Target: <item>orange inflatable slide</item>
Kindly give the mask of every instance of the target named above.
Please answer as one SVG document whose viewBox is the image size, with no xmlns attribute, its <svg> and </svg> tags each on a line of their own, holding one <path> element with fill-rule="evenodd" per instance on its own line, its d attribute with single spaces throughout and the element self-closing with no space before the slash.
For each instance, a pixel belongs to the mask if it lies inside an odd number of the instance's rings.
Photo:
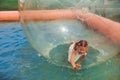
<svg viewBox="0 0 120 80">
<path fill-rule="evenodd" d="M 4 22 L 9 21 L 7 22 L 15 21 L 19 21 L 21 16 L 24 20 L 25 21 L 35 20 L 36 21 L 47 21 L 51 20 L 64 19 L 77 19 L 82 21 L 91 28 L 96 30 L 106 36 L 114 42 L 114 43 L 119 44 L 120 44 L 120 23 L 116 22 L 111 20 L 95 14 L 91 13 L 85 13 L 80 11 L 82 10 L 36 10 L 38 11 L 34 10 L 30 10 L 26 11 L 20 11 L 22 12 L 14 11 L 0 11 L 0 22 Z"/>
</svg>

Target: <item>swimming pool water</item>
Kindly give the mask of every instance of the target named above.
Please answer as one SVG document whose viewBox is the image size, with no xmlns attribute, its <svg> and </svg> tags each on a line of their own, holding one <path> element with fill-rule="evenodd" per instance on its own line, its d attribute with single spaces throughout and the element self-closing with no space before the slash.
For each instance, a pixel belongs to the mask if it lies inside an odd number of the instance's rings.
<svg viewBox="0 0 120 80">
<path fill-rule="evenodd" d="M 45 58 L 41 57 L 37 51 L 33 49 L 26 38 L 20 23 L 0 23 L 0 80 L 120 80 L 120 54 L 116 55 L 116 56 L 111 58 L 105 62 L 93 67 L 79 71 L 74 71 L 74 70 L 62 67 L 56 66 L 50 63 Z"/>
</svg>

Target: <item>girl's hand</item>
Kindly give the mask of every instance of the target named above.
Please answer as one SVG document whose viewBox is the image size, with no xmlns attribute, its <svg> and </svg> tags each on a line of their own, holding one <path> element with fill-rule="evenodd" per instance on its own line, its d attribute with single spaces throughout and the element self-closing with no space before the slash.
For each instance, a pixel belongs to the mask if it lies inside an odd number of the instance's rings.
<svg viewBox="0 0 120 80">
<path fill-rule="evenodd" d="M 81 69 L 81 65 L 78 64 L 77 63 L 73 69 L 76 70 L 80 70 Z"/>
<path fill-rule="evenodd" d="M 78 70 L 82 69 L 81 68 L 81 65 L 80 64 L 76 64 L 77 71 Z"/>
<path fill-rule="evenodd" d="M 72 65 L 73 69 L 77 66 L 75 64 Z"/>
</svg>

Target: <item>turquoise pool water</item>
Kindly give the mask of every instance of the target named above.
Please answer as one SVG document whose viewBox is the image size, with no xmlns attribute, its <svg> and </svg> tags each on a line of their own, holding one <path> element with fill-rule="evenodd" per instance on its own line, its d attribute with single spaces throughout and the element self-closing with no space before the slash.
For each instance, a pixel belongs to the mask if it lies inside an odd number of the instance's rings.
<svg viewBox="0 0 120 80">
<path fill-rule="evenodd" d="M 52 64 L 43 57 L 41 57 L 37 51 L 33 49 L 26 38 L 20 23 L 0 23 L 0 80 L 120 80 L 120 54 L 117 54 L 117 55 L 102 63 L 93 67 L 87 68 L 80 71 L 75 71 L 71 69 L 54 65 Z"/>
</svg>

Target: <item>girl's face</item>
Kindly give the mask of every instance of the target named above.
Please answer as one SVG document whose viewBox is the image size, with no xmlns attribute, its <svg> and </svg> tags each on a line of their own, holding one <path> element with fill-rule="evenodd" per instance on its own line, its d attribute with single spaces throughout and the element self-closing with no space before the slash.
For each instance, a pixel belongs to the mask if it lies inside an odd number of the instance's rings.
<svg viewBox="0 0 120 80">
<path fill-rule="evenodd" d="M 81 47 L 77 47 L 77 52 L 80 53 L 85 53 L 85 47 L 83 47 L 79 46 Z"/>
</svg>

